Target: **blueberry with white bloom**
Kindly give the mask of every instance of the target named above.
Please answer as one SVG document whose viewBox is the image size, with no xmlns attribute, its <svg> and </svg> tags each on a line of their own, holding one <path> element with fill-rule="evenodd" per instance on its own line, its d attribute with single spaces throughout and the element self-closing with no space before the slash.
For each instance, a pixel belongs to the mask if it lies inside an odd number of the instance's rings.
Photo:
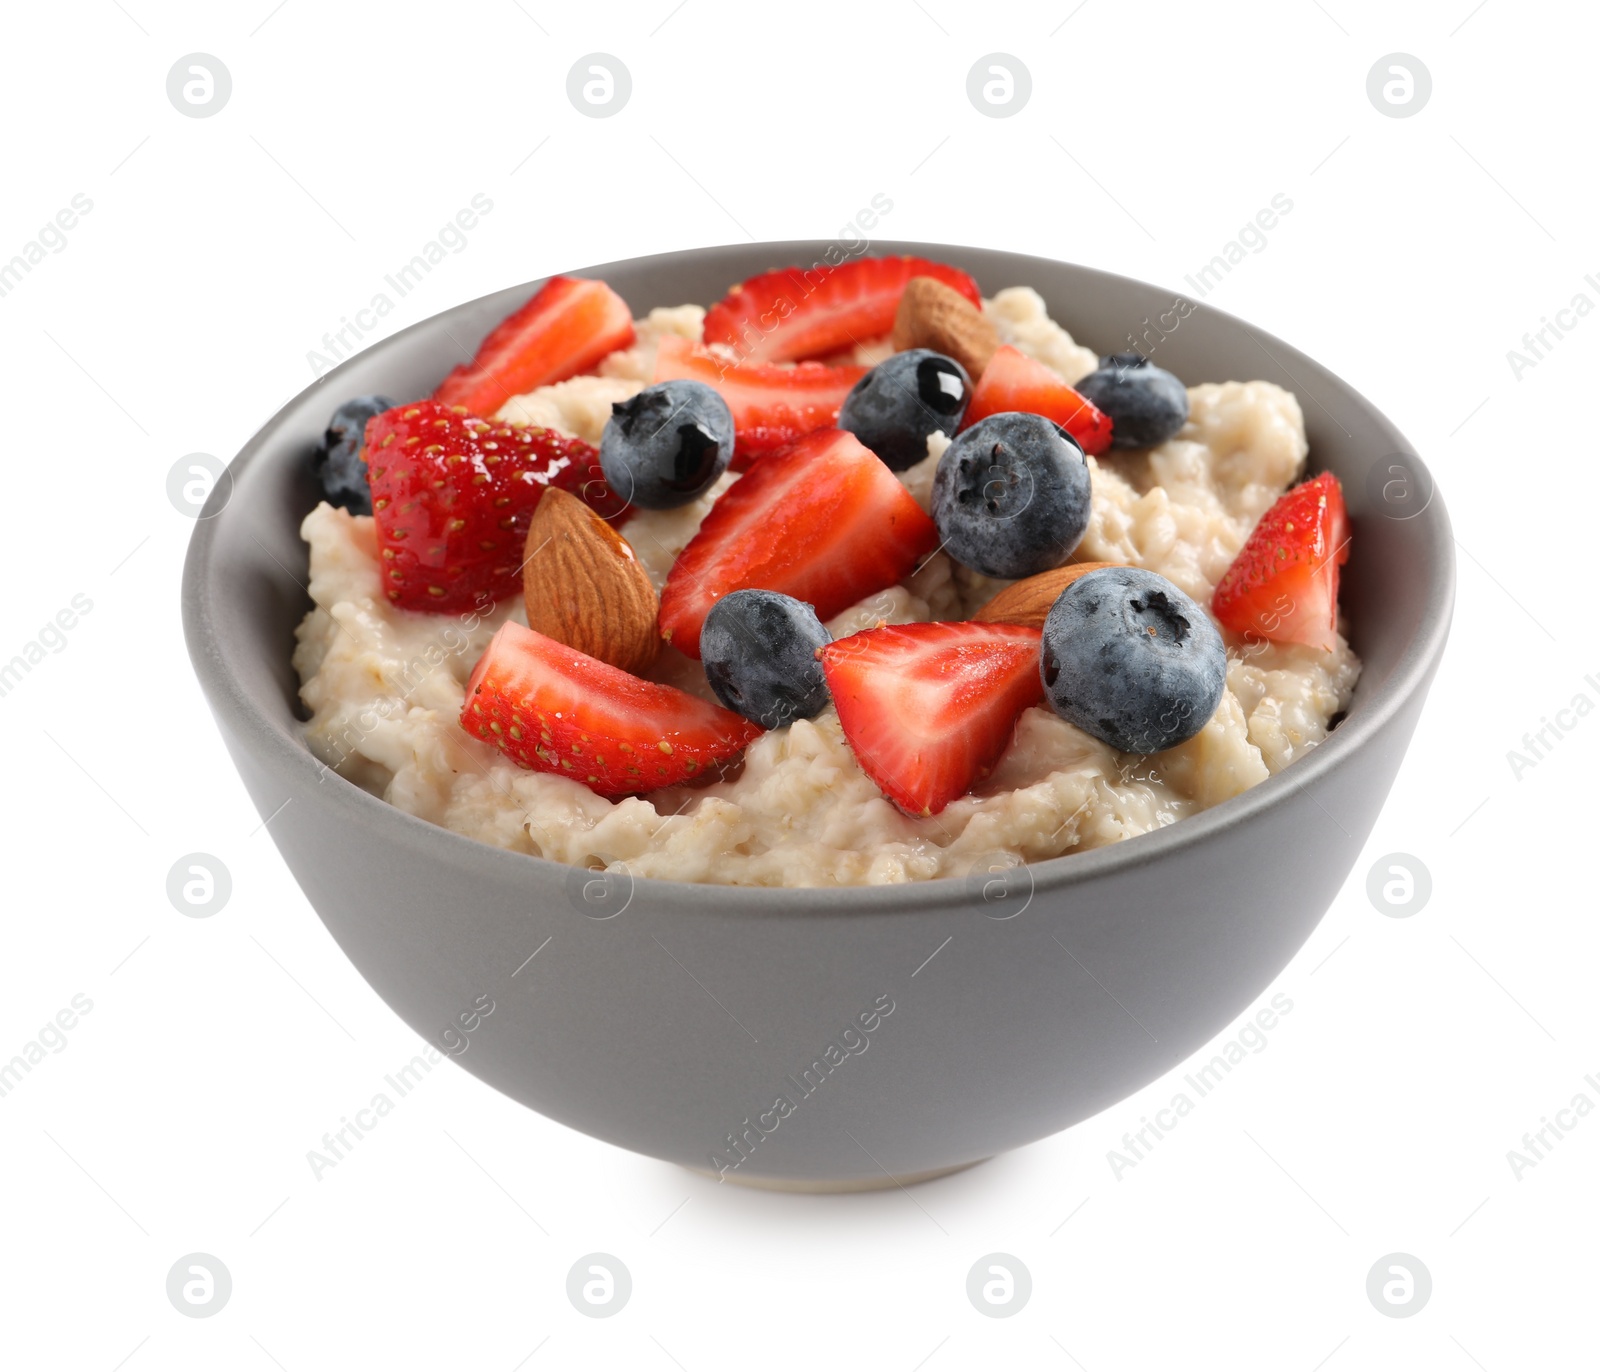
<svg viewBox="0 0 1600 1372">
<path fill-rule="evenodd" d="M 1042 631 L 1041 674 L 1049 701 L 1060 717 L 1125 753 L 1158 753 L 1189 740 L 1209 722 L 1224 694 L 1227 660 L 1220 634 L 1203 608 L 1168 580 L 1152 572 L 1132 567 L 1107 567 L 1082 575 L 1062 592 L 1048 613 Z"/>
<path fill-rule="evenodd" d="M 330 419 L 321 445 L 313 454 L 311 464 L 313 474 L 321 485 L 325 499 L 334 506 L 348 509 L 353 514 L 372 515 L 372 504 L 364 453 L 364 434 L 368 420 L 394 407 L 395 401 L 383 396 L 367 395 L 347 400 L 336 409 Z"/>
<path fill-rule="evenodd" d="M 1060 566 L 1069 558 L 1087 530 L 1092 487 L 1085 453 L 1073 437 L 1049 419 L 1035 414 L 1008 411 L 988 416 L 957 436 L 938 462 L 932 494 L 932 512 L 944 551 L 965 566 L 994 578 L 1023 578 Z"/>
<path fill-rule="evenodd" d="M 726 471 L 733 454 L 735 438 L 734 420 L 727 404 L 715 390 L 702 382 L 672 379 L 646 388 L 631 398 L 614 404 L 602 435 L 598 458 L 607 484 L 620 498 L 647 509 L 673 509 L 699 497 Z"/>
<path fill-rule="evenodd" d="M 1189 410 L 1187 390 L 1175 375 L 1153 364 L 1138 352 L 1115 354 L 1103 359 L 1100 368 L 1076 383 L 1075 389 L 1112 420 L 1112 447 L 1119 449 L 1146 448 L 1155 446 L 1176 435 L 1186 422 Z"/>
<path fill-rule="evenodd" d="M 703 623 L 699 648 L 708 683 L 724 706 L 769 730 L 815 716 L 828 704 L 829 695 L 817 651 L 833 640 L 810 604 L 774 591 L 743 588 L 718 599 Z"/>
<path fill-rule="evenodd" d="M 912 349 L 893 354 L 861 378 L 848 394 L 840 410 L 838 427 L 849 431 L 894 471 L 906 470 L 927 457 L 927 437 L 935 432 L 953 436 L 973 393 L 970 378 L 961 364 L 949 357 L 927 349 Z"/>
</svg>

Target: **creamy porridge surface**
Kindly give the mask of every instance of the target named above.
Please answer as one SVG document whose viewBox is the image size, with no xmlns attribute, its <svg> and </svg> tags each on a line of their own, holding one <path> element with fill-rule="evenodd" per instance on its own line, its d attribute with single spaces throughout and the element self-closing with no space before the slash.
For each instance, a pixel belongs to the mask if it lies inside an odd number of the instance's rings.
<svg viewBox="0 0 1600 1372">
<path fill-rule="evenodd" d="M 1100 846 L 1166 825 L 1234 796 L 1291 763 L 1326 738 L 1331 719 L 1348 705 L 1360 665 L 1341 633 L 1333 651 L 1225 637 L 1229 648 L 1227 690 L 1213 719 L 1189 742 L 1150 758 L 1121 754 L 1039 705 L 1022 714 L 1013 743 L 981 788 L 928 818 L 911 818 L 896 809 L 858 767 L 833 710 L 758 737 L 734 780 L 612 801 L 565 777 L 529 771 L 463 732 L 458 721 L 465 681 L 498 625 L 525 613 L 515 597 L 480 615 L 429 615 L 394 608 L 382 595 L 372 520 L 321 504 L 304 519 L 314 608 L 299 626 L 295 656 L 310 748 L 325 764 L 401 809 L 479 840 L 571 864 L 622 863 L 634 875 L 687 881 L 789 886 L 889 883 L 966 874 L 981 860 L 1005 852 L 1031 861 Z M 1151 451 L 1091 458 L 1094 513 L 1075 559 L 1124 562 L 1160 573 L 1204 606 L 1257 520 L 1300 475 L 1308 447 L 1295 396 L 1268 382 L 1250 381 L 1190 387 L 1190 418 L 1179 435 Z M 634 346 L 605 360 L 598 376 L 576 378 L 507 402 L 500 419 L 553 427 L 597 443 L 613 402 L 635 394 L 651 377 L 656 341 L 667 333 L 698 340 L 703 309 L 687 306 L 651 311 Z M 913 577 L 848 609 L 828 624 L 836 637 L 878 624 L 967 617 L 1003 586 L 935 554 Z M 1098 361 L 1049 318 L 1037 292 L 1019 286 L 983 304 L 1002 338 L 1076 382 Z M 658 588 L 717 496 L 738 478 L 729 473 L 703 498 L 677 510 L 636 513 L 622 529 Z M 713 700 L 698 664 L 668 649 L 651 676 Z M 935 435 L 926 461 L 899 475 L 925 509 L 944 438 Z M 876 362 L 886 348 L 865 344 L 858 360 Z"/>
</svg>

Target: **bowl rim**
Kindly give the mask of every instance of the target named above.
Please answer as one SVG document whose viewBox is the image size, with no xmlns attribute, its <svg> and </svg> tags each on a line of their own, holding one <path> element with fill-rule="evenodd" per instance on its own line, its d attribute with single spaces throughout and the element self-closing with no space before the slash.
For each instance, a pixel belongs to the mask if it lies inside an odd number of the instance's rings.
<svg viewBox="0 0 1600 1372">
<path fill-rule="evenodd" d="M 462 868 L 481 866 L 511 886 L 520 880 L 534 890 L 539 876 L 564 880 L 579 867 L 494 846 L 406 812 L 341 776 L 316 759 L 292 719 L 288 728 L 255 708 L 233 665 L 217 648 L 215 583 L 207 572 L 225 521 L 219 519 L 239 475 L 258 459 L 290 412 L 350 366 L 436 325 L 439 319 L 502 296 L 533 292 L 549 277 L 541 277 L 448 306 L 350 356 L 283 403 L 239 450 L 196 520 L 182 572 L 182 615 L 189 656 L 210 707 L 228 734 L 255 742 L 256 753 L 291 787 L 318 786 L 332 776 L 331 802 L 353 828 L 386 836 L 427 860 Z M 1455 593 L 1454 537 L 1436 480 L 1429 505 L 1417 515 L 1441 525 L 1429 559 L 1430 591 L 1421 622 L 1387 678 L 1369 699 L 1360 700 L 1328 738 L 1307 755 L 1240 794 L 1171 825 L 1089 850 L 1026 863 L 1034 895 L 1053 893 L 1161 861 L 1249 823 L 1281 798 L 1334 775 L 1375 739 L 1420 691 L 1424 691 L 1448 638 Z M 970 903 L 969 877 L 950 876 L 896 883 L 776 887 L 672 880 L 628 874 L 635 898 L 653 896 L 680 911 L 716 918 L 900 915 L 947 910 Z M 570 274 L 601 277 L 619 268 L 659 267 L 732 250 L 764 250 L 779 264 L 827 250 L 822 240 L 775 240 L 756 243 L 728 243 L 647 255 L 568 270 Z M 1059 259 L 974 246 L 896 240 L 873 243 L 876 252 L 935 257 L 952 251 L 988 256 L 1026 271 L 1030 266 L 1069 267 L 1120 288 L 1167 289 L 1137 279 Z M 1394 452 L 1404 452 L 1427 470 L 1414 448 L 1382 412 L 1337 374 L 1287 343 L 1228 312 L 1200 302 L 1189 302 L 1336 383 L 1371 413 Z"/>
</svg>

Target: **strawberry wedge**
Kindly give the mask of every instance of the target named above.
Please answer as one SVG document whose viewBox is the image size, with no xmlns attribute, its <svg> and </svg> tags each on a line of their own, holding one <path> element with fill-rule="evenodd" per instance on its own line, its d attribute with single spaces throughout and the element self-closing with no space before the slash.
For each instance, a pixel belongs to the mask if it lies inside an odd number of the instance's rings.
<svg viewBox="0 0 1600 1372">
<path fill-rule="evenodd" d="M 1325 473 L 1288 491 L 1262 517 L 1213 593 L 1212 610 L 1221 625 L 1249 640 L 1304 644 L 1326 651 L 1336 647 L 1339 576 L 1349 552 L 1349 523 L 1341 487 L 1333 473 Z"/>
<path fill-rule="evenodd" d="M 1098 455 L 1110 449 L 1113 421 L 1070 386 L 1054 370 L 1007 344 L 997 350 L 985 368 L 977 384 L 962 423 L 963 430 L 994 413 L 1014 411 L 1038 414 L 1051 420 L 1071 434 L 1088 455 Z"/>
<path fill-rule="evenodd" d="M 778 591 L 809 603 L 824 620 L 903 578 L 938 542 L 937 529 L 903 485 L 879 459 L 848 432 L 830 428 L 815 431 L 788 448 L 761 459 L 720 497 L 675 563 L 662 592 L 658 621 L 664 637 L 685 654 L 698 659 L 701 625 L 717 600 L 732 591 L 749 588 Z"/>
<path fill-rule="evenodd" d="M 468 680 L 460 722 L 469 734 L 494 746 L 523 768 L 572 778 L 606 798 L 642 793 L 701 778 L 711 769 L 739 754 L 763 730 L 740 716 L 673 687 L 643 680 L 511 621 L 499 628 Z"/>
<path fill-rule="evenodd" d="M 713 387 L 729 406 L 735 423 L 736 445 L 733 467 L 737 470 L 819 428 L 834 426 L 845 397 L 868 368 L 857 366 L 828 366 L 810 362 L 793 365 L 736 363 L 675 336 L 663 337 L 658 348 L 653 381 L 694 380 Z"/>
<path fill-rule="evenodd" d="M 967 273 L 948 265 L 917 257 L 860 258 L 837 266 L 789 267 L 749 278 L 706 312 L 703 328 L 703 342 L 730 346 L 742 361 L 761 363 L 822 358 L 891 332 L 901 295 L 912 276 L 931 276 L 958 291 L 976 306 L 982 302 L 978 287 Z"/>
<path fill-rule="evenodd" d="M 879 627 L 833 642 L 820 651 L 824 672 L 845 735 L 866 775 L 903 811 L 918 818 L 936 814 L 989 773 L 1010 742 L 1020 713 L 1043 699 L 1044 690 L 1040 673 L 1041 632 L 1019 625 L 935 622 Z"/>
<path fill-rule="evenodd" d="M 461 405 L 474 414 L 494 415 L 510 398 L 591 370 L 608 354 L 635 342 L 633 319 L 627 304 L 602 281 L 557 276 L 551 278 L 526 304 L 502 321 L 482 343 L 472 362 L 458 367 L 440 384 L 433 398 L 448 406 Z"/>
</svg>

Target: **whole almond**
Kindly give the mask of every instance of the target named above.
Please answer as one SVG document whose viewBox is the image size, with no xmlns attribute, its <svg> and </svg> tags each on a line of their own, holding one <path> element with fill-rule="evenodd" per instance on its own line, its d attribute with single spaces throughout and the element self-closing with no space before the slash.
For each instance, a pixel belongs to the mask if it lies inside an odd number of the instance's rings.
<svg viewBox="0 0 1600 1372">
<path fill-rule="evenodd" d="M 553 486 L 541 496 L 528 531 L 523 569 L 524 599 L 529 628 L 622 670 L 640 674 L 654 662 L 661 645 L 656 624 L 658 595 L 627 541 L 580 498 Z"/>
<path fill-rule="evenodd" d="M 1068 564 L 1017 582 L 999 592 L 972 617 L 977 622 L 1000 622 L 1041 628 L 1054 602 L 1067 587 L 1089 572 L 1122 564 L 1092 561 Z"/>
<path fill-rule="evenodd" d="M 933 277 L 918 276 L 906 283 L 895 317 L 892 339 L 896 352 L 916 348 L 928 348 L 951 357 L 961 364 L 976 381 L 1000 344 L 994 325 L 961 293 Z"/>
</svg>

